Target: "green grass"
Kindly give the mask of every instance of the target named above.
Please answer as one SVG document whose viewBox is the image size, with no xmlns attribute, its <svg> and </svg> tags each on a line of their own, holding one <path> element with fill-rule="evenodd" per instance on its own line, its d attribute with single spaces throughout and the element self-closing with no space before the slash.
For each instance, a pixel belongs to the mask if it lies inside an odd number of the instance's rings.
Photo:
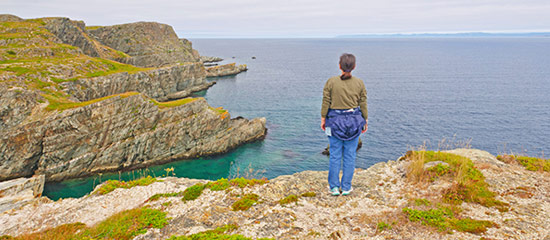
<svg viewBox="0 0 550 240">
<path fill-rule="evenodd" d="M 134 180 L 126 182 L 124 181 L 113 180 L 109 180 L 102 184 L 100 188 L 95 191 L 94 193 L 99 193 L 97 194 L 103 195 L 113 191 L 118 188 L 127 188 L 125 189 L 131 188 L 137 186 L 146 186 L 158 181 L 157 179 L 150 176 L 147 176 L 147 177 Z"/>
<path fill-rule="evenodd" d="M 202 98 L 185 98 L 181 99 L 172 101 L 164 102 L 159 102 L 153 99 L 150 99 L 150 101 L 160 108 L 162 109 L 164 108 L 168 108 L 180 106 L 185 104 L 193 102 Z"/>
<path fill-rule="evenodd" d="M 473 162 L 468 158 L 454 154 L 441 152 L 429 151 L 416 151 L 416 155 L 420 156 L 420 159 L 424 159 L 424 163 L 434 161 L 442 161 L 449 164 L 449 168 L 440 167 L 433 172 L 449 174 L 452 178 L 453 185 L 444 193 L 444 200 L 449 203 L 456 204 L 460 204 L 465 201 L 468 202 L 477 203 L 487 207 L 496 207 L 501 211 L 507 211 L 509 204 L 500 201 L 495 199 L 496 194 L 488 189 L 488 186 L 482 173 L 475 167 Z M 427 173 L 422 174 L 429 174 L 430 172 L 428 169 Z"/>
<path fill-rule="evenodd" d="M 73 102 L 63 97 L 54 96 L 50 94 L 42 94 L 42 96 L 48 100 L 49 104 L 46 108 L 47 110 L 51 111 L 55 110 L 62 111 L 69 109 L 86 106 L 95 103 L 108 99 L 115 97 L 119 97 L 124 98 L 135 95 L 140 94 L 137 92 L 126 92 L 128 93 L 117 94 L 100 98 L 94 99 L 89 101 L 81 102 Z"/>
<path fill-rule="evenodd" d="M 403 211 L 408 217 L 409 220 L 415 222 L 420 222 L 424 225 L 429 226 L 436 228 L 440 231 L 445 232 L 449 232 L 449 229 L 452 229 L 463 232 L 477 233 L 481 233 L 487 231 L 487 228 L 490 227 L 496 226 L 496 224 L 490 221 L 482 220 L 476 220 L 468 218 L 459 219 L 455 218 L 455 214 L 450 208 L 444 207 L 440 207 L 435 209 L 423 210 L 419 210 L 408 208 L 404 208 Z"/>
<path fill-rule="evenodd" d="M 526 156 L 510 155 L 498 155 L 497 158 L 498 159 L 502 161 L 506 158 L 512 159 L 526 168 L 526 170 L 533 171 L 550 171 L 550 159 L 546 159 L 533 157 Z"/>
<path fill-rule="evenodd" d="M 213 230 L 210 230 L 186 236 L 172 236 L 167 240 L 252 240 L 252 238 L 247 238 L 242 235 L 238 234 L 231 234 L 233 235 L 228 234 L 238 229 L 238 226 L 233 224 L 229 224 L 222 227 L 219 227 Z M 267 240 L 271 238 L 260 238 L 257 240 Z"/>
<path fill-rule="evenodd" d="M 144 207 L 123 211 L 112 216 L 92 227 L 88 227 L 82 223 L 74 223 L 61 225 L 55 228 L 49 229 L 38 233 L 26 234 L 13 238 L 6 238 L 9 239 L 19 240 L 42 239 L 47 240 L 54 239 L 58 240 L 73 239 L 109 239 L 126 240 L 131 239 L 138 235 L 145 233 L 149 228 L 162 228 L 169 222 L 165 212 Z"/>
<path fill-rule="evenodd" d="M 242 198 L 238 200 L 234 203 L 232 205 L 232 210 L 235 211 L 243 211 L 247 210 L 252 206 L 258 202 L 259 196 L 255 194 L 247 194 L 242 197 Z"/>
<path fill-rule="evenodd" d="M 183 196 L 183 191 L 181 192 L 176 192 L 166 193 L 162 193 L 156 194 L 150 197 L 147 201 L 155 201 L 161 198 L 162 197 L 179 197 Z"/>
<path fill-rule="evenodd" d="M 262 185 L 268 182 L 268 180 L 264 178 L 260 179 L 248 179 L 241 177 L 239 178 L 231 179 L 229 183 L 233 186 L 236 186 L 240 188 L 244 188 L 248 186 L 251 186 L 249 187 L 259 184 L 257 185 Z"/>
<path fill-rule="evenodd" d="M 127 64 L 120 63 L 110 60 L 98 58 L 95 59 L 97 60 L 107 67 L 107 69 L 98 71 L 90 72 L 85 75 L 87 77 L 95 77 L 104 76 L 116 73 L 125 72 L 129 72 L 127 73 L 131 74 L 148 70 L 150 70 L 150 68 L 142 68 Z"/>
<path fill-rule="evenodd" d="M 294 195 L 290 195 L 284 198 L 279 200 L 279 204 L 282 205 L 291 204 L 289 203 L 297 202 L 298 200 L 298 196 Z"/>
</svg>

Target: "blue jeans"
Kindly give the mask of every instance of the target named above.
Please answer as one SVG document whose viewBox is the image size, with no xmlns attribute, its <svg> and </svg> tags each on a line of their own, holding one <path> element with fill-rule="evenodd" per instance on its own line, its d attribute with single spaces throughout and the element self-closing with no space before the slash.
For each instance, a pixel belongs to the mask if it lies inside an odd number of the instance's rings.
<svg viewBox="0 0 550 240">
<path fill-rule="evenodd" d="M 346 141 L 344 141 L 332 136 L 329 136 L 330 151 L 329 164 L 329 170 L 328 179 L 330 188 L 338 187 L 342 189 L 342 191 L 349 191 L 351 188 L 351 184 L 355 168 L 356 153 L 358 142 L 359 136 L 353 139 Z M 341 162 L 343 158 L 343 173 L 341 181 L 340 181 L 339 177 Z"/>
</svg>

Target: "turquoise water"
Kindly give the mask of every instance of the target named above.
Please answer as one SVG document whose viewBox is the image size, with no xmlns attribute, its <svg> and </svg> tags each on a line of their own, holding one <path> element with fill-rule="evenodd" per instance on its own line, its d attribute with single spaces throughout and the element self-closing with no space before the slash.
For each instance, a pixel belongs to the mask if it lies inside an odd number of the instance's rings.
<svg viewBox="0 0 550 240">
<path fill-rule="evenodd" d="M 174 167 L 176 176 L 181 177 L 211 179 L 248 175 L 272 177 L 307 170 L 328 170 L 327 157 L 320 154 L 328 141 L 319 127 L 322 88 L 327 78 L 338 74 L 338 56 L 344 52 L 355 53 L 359 63 L 353 74 L 365 80 L 368 92 L 369 130 L 363 137 L 364 144 L 357 157 L 357 167 L 366 168 L 377 162 L 396 159 L 410 147 L 424 144 L 437 149 L 440 139 L 471 140 L 472 147 L 486 150 L 494 154 L 512 151 L 538 156 L 550 151 L 550 76 L 550 38 L 486 39 L 427 39 L 194 39 L 193 45 L 202 55 L 223 57 L 224 63 L 235 62 L 248 65 L 249 71 L 236 76 L 216 79 L 217 85 L 197 95 L 204 96 L 212 107 L 222 106 L 229 111 L 232 117 L 242 116 L 247 118 L 266 117 L 268 130 L 266 140 L 245 145 L 227 154 L 212 157 L 179 161 L 128 173 L 103 174 L 100 180 L 115 179 L 131 180 L 146 174 L 158 176 L 165 174 L 164 168 Z M 46 184 L 44 194 L 53 199 L 84 196 L 99 182 L 99 175 L 88 178 Z"/>
</svg>

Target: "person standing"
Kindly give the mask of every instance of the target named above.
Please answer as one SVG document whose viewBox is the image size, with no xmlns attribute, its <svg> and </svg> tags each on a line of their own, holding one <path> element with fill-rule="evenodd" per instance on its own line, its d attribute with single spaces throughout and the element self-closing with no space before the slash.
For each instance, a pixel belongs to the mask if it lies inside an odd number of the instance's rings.
<svg viewBox="0 0 550 240">
<path fill-rule="evenodd" d="M 328 179 L 330 190 L 330 194 L 334 196 L 343 195 L 349 195 L 352 190 L 351 184 L 355 168 L 356 153 L 359 136 L 367 131 L 368 126 L 367 94 L 364 82 L 360 79 L 351 75 L 351 71 L 355 69 L 356 63 L 355 55 L 346 53 L 340 56 L 339 66 L 342 71 L 342 75 L 329 78 L 325 84 L 323 91 L 323 98 L 321 112 L 321 127 L 329 137 L 329 170 Z M 340 168 L 342 159 L 342 179 L 339 178 Z"/>
</svg>

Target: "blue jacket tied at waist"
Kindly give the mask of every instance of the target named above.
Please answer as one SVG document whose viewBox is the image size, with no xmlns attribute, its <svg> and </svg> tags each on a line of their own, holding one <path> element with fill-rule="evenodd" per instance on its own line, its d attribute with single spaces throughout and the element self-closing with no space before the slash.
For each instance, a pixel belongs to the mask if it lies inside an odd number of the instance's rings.
<svg viewBox="0 0 550 240">
<path fill-rule="evenodd" d="M 331 127 L 331 135 L 341 140 L 346 141 L 353 139 L 359 136 L 366 122 L 362 115 L 360 108 L 346 109 L 329 109 L 325 123 L 327 127 Z"/>
</svg>

